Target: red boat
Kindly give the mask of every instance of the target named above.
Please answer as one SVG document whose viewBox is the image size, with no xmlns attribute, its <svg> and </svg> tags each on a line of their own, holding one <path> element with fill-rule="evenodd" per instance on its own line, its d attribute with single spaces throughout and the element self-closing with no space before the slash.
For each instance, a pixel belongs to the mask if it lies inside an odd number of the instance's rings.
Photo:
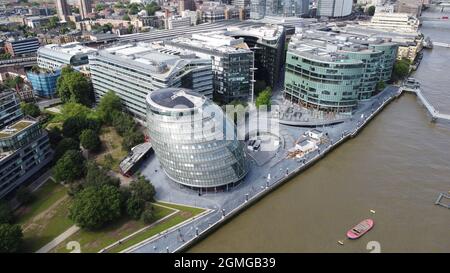
<svg viewBox="0 0 450 273">
<path fill-rule="evenodd" d="M 347 237 L 350 239 L 357 239 L 359 238 L 369 231 L 373 226 L 374 225 L 374 221 L 371 219 L 367 219 L 362 221 L 347 232 Z"/>
</svg>

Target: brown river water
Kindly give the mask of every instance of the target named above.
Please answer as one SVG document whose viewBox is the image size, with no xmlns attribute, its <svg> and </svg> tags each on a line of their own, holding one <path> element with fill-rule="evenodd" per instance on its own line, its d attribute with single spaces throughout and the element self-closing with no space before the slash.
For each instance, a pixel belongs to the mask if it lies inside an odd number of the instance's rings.
<svg viewBox="0 0 450 273">
<path fill-rule="evenodd" d="M 369 252 L 366 245 L 371 241 L 379 242 L 381 252 L 450 252 L 450 210 L 433 204 L 439 193 L 450 191 L 450 123 L 431 123 L 429 117 L 414 95 L 406 94 L 386 107 L 358 136 L 342 145 L 311 168 L 287 183 L 233 219 L 189 250 L 189 252 Z M 425 52 L 422 63 L 414 76 L 421 81 L 424 94 L 439 111 L 450 113 L 450 48 L 436 48 Z M 423 25 L 422 32 L 436 41 L 450 43 L 450 24 L 429 23 Z M 369 217 L 375 220 L 375 228 L 358 240 L 350 241 L 345 239 L 346 231 L 361 220 Z M 343 240 L 344 245 L 338 245 L 337 240 Z"/>
</svg>

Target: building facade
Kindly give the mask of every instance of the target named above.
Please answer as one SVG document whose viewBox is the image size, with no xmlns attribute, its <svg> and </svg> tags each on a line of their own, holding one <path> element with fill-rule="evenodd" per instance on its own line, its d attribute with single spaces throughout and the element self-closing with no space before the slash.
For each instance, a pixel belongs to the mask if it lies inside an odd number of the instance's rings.
<svg viewBox="0 0 450 273">
<path fill-rule="evenodd" d="M 260 81 L 264 81 L 269 86 L 273 88 L 279 84 L 283 76 L 281 73 L 285 60 L 285 41 L 286 35 L 284 26 L 270 25 L 264 25 L 266 26 L 242 27 L 229 27 L 225 33 L 225 35 L 237 38 L 243 38 L 245 42 L 254 53 L 255 80 Z"/>
<path fill-rule="evenodd" d="M 199 94 L 190 90 L 175 88 L 170 88 L 152 92 L 147 97 L 147 124 L 155 153 L 165 172 L 170 179 L 180 184 L 194 188 L 213 188 L 224 187 L 241 181 L 247 173 L 247 165 L 243 143 L 237 140 L 232 123 L 223 113 L 221 108 Z"/>
<path fill-rule="evenodd" d="M 352 9 L 353 1 L 351 0 L 318 0 L 317 9 L 317 16 L 324 17 L 344 17 L 349 15 L 352 13 Z"/>
<path fill-rule="evenodd" d="M 52 98 L 56 96 L 56 90 L 57 80 L 61 74 L 61 70 L 57 69 L 59 70 L 54 71 L 48 70 L 50 71 L 35 71 L 37 72 L 31 71 L 27 72 L 27 78 L 31 83 L 35 95 L 41 97 L 48 98 Z"/>
<path fill-rule="evenodd" d="M 171 87 L 182 87 L 189 88 L 199 93 L 208 97 L 212 97 L 213 89 L 213 79 L 211 64 L 211 60 L 198 58 L 193 54 L 179 55 L 177 56 L 166 53 L 160 47 L 142 43 L 143 44 L 128 44 L 101 50 L 96 53 L 89 56 L 89 63 L 95 96 L 97 101 L 109 90 L 113 91 L 120 97 L 125 108 L 129 112 L 138 119 L 142 121 L 146 119 L 146 106 L 145 99 L 147 94 L 159 89 Z"/>
<path fill-rule="evenodd" d="M 18 120 L 22 117 L 22 113 L 20 107 L 20 99 L 14 90 L 9 91 L 4 91 L 0 92 L 0 128 L 2 128 L 9 124 L 10 124 Z"/>
<path fill-rule="evenodd" d="M 360 60 L 353 60 L 342 54 L 329 52 L 326 50 L 305 44 L 300 44 L 290 43 L 286 58 L 285 85 L 284 98 L 292 102 L 300 104 L 304 107 L 326 112 L 350 112 L 357 106 L 358 98 L 358 93 L 361 87 L 361 81 L 363 74 L 364 63 Z"/>
<path fill-rule="evenodd" d="M 46 69 L 56 70 L 66 65 L 71 65 L 76 69 L 88 65 L 88 55 L 93 53 L 97 51 L 96 49 L 84 46 L 77 42 L 72 42 L 74 43 L 69 43 L 60 45 L 56 44 L 50 44 L 39 48 L 37 52 L 37 62 L 39 67 Z"/>
<path fill-rule="evenodd" d="M 79 7 L 81 19 L 83 20 L 88 18 L 88 14 L 91 13 L 92 13 L 92 1 L 90 0 L 79 0 Z"/>
<path fill-rule="evenodd" d="M 40 45 L 39 42 L 38 38 L 34 37 L 30 38 L 22 39 L 11 41 L 9 41 L 5 42 L 5 51 L 9 53 L 13 57 L 15 57 L 23 55 L 32 55 L 36 53 Z"/>
<path fill-rule="evenodd" d="M 63 21 L 67 21 L 67 17 L 72 14 L 69 6 L 67 3 L 67 0 L 56 0 L 56 6 L 57 14 L 60 20 Z"/>
<path fill-rule="evenodd" d="M 233 101 L 247 101 L 253 92 L 254 53 L 248 47 L 243 38 L 237 39 L 232 37 L 226 36 L 219 32 L 212 32 L 214 33 L 194 34 L 190 38 L 182 37 L 172 40 L 164 42 L 166 48 L 178 51 L 186 50 L 192 52 L 198 57 L 204 59 L 211 59 L 212 64 L 214 93 L 214 100 L 226 103 Z"/>
</svg>

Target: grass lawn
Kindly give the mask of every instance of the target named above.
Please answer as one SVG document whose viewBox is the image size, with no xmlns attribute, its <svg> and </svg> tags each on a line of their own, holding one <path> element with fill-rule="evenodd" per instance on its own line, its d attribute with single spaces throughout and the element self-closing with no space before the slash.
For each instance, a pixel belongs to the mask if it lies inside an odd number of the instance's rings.
<svg viewBox="0 0 450 273">
<path fill-rule="evenodd" d="M 24 236 L 23 251 L 26 252 L 35 252 L 49 242 L 73 225 L 72 221 L 68 219 L 67 215 L 71 200 L 68 196 L 66 188 L 50 179 L 34 193 L 34 201 L 30 204 L 17 210 L 16 215 L 18 222 L 22 227 Z"/>
<path fill-rule="evenodd" d="M 28 205 L 21 207 L 16 211 L 15 215 L 18 221 L 16 222 L 21 225 L 22 225 L 28 222 L 28 221 L 46 210 L 58 200 L 64 197 L 67 192 L 67 188 L 58 183 L 51 179 L 47 180 L 40 188 L 33 193 L 33 201 Z"/>
<path fill-rule="evenodd" d="M 121 160 L 122 160 L 127 156 L 128 152 L 122 149 L 122 137 L 117 134 L 116 130 L 112 127 L 103 127 L 101 130 L 100 138 L 102 142 L 102 150 L 96 157 L 96 162 L 100 165 L 104 167 L 112 170 L 116 172 L 120 172 L 119 168 L 119 164 Z"/>
<path fill-rule="evenodd" d="M 103 248 L 129 235 L 146 226 L 142 221 L 136 221 L 127 217 L 123 217 L 117 221 L 98 231 L 92 231 L 80 230 L 71 236 L 50 252 L 71 252 L 65 248 L 66 244 L 71 241 L 76 241 L 80 243 L 81 247 L 81 252 L 87 253 L 98 252 Z M 155 220 L 160 219 L 173 212 L 173 210 L 156 206 L 155 207 Z"/>
<path fill-rule="evenodd" d="M 97 252 L 109 245 L 129 235 L 146 226 L 148 226 L 141 221 L 132 220 L 126 217 L 124 217 L 118 221 L 99 231 L 89 231 L 81 230 L 76 233 L 63 242 L 51 252 L 70 252 L 65 247 L 69 241 L 78 241 L 81 245 L 81 252 Z M 189 207 L 158 202 L 157 204 L 180 210 L 179 212 L 163 221 L 151 228 L 137 234 L 121 244 L 112 248 L 107 252 L 119 252 L 159 233 L 188 219 L 204 211 L 203 209 Z M 155 221 L 156 221 L 172 213 L 174 210 L 158 206 L 154 206 L 155 210 Z"/>
</svg>

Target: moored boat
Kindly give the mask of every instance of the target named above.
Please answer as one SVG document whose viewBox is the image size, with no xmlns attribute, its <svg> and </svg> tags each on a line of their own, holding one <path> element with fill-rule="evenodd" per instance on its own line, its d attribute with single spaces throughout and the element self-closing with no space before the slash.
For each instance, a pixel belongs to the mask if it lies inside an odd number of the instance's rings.
<svg viewBox="0 0 450 273">
<path fill-rule="evenodd" d="M 375 222 L 371 219 L 365 219 L 359 223 L 347 232 L 347 237 L 350 239 L 357 239 L 364 235 L 366 233 L 373 227 L 374 223 Z"/>
</svg>

